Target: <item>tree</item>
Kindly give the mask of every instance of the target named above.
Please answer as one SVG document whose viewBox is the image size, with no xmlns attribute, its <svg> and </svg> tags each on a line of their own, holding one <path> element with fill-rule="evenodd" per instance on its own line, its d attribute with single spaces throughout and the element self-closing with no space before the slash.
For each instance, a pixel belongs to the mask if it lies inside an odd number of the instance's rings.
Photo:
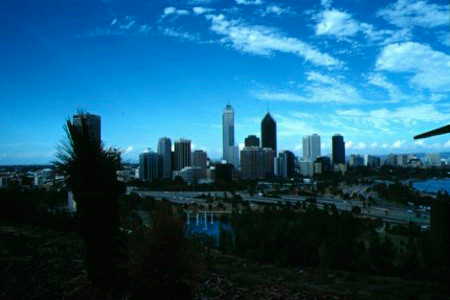
<svg viewBox="0 0 450 300">
<path fill-rule="evenodd" d="M 127 273 L 118 271 L 119 267 L 119 260 L 124 253 L 119 240 L 119 210 L 118 199 L 123 190 L 117 179 L 116 173 L 121 167 L 121 159 L 120 154 L 117 150 L 111 149 L 105 150 L 100 140 L 96 139 L 91 133 L 85 118 L 81 118 L 81 124 L 76 125 L 67 119 L 65 129 L 68 140 L 59 147 L 54 164 L 57 170 L 65 175 L 65 181 L 68 189 L 72 191 L 77 205 L 77 211 L 80 221 L 80 233 L 85 243 L 85 261 L 89 277 L 94 285 L 105 291 L 110 290 L 118 284 L 126 282 L 125 278 L 118 278 L 119 274 Z"/>
</svg>

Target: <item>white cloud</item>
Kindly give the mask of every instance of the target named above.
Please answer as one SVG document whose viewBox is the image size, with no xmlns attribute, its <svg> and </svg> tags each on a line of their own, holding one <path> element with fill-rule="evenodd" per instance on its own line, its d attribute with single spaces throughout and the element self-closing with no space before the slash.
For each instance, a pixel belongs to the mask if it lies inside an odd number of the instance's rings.
<svg viewBox="0 0 450 300">
<path fill-rule="evenodd" d="M 284 8 L 277 5 L 268 5 L 263 11 L 262 9 L 260 14 L 263 16 L 270 15 L 275 15 L 279 16 L 285 14 L 293 14 L 293 12 L 288 8 Z"/>
<path fill-rule="evenodd" d="M 198 41 L 199 39 L 198 37 L 194 35 L 187 32 L 182 31 L 178 29 L 168 28 L 160 28 L 160 31 L 165 35 L 171 37 L 178 38 L 183 40 L 192 41 Z"/>
<path fill-rule="evenodd" d="M 351 15 L 345 12 L 334 9 L 330 9 L 322 12 L 319 17 L 319 22 L 316 26 L 316 35 L 333 35 L 339 37 L 354 36 L 360 29 L 359 24 L 352 19 Z"/>
<path fill-rule="evenodd" d="M 332 0 L 321 0 L 321 5 L 325 8 L 330 8 L 332 5 Z"/>
<path fill-rule="evenodd" d="M 333 36 L 341 40 L 349 40 L 349 38 L 361 33 L 369 40 L 383 44 L 387 44 L 395 42 L 406 41 L 411 39 L 411 33 L 409 29 L 393 30 L 386 29 L 382 30 L 376 29 L 373 25 L 355 20 L 352 15 L 347 12 L 329 8 L 314 16 L 314 18 L 317 22 L 315 30 L 316 35 L 326 35 Z"/>
<path fill-rule="evenodd" d="M 187 10 L 183 9 L 178 9 L 175 7 L 171 7 L 173 6 L 164 8 L 162 18 L 163 18 L 170 15 L 177 15 L 179 16 L 184 15 L 188 15 L 191 13 Z"/>
<path fill-rule="evenodd" d="M 384 89 L 388 92 L 390 100 L 388 101 L 393 102 L 398 102 L 401 100 L 406 99 L 406 96 L 400 91 L 398 87 L 397 87 L 386 79 L 386 77 L 379 73 L 371 73 L 368 78 L 368 82 L 373 85 L 377 86 Z"/>
<path fill-rule="evenodd" d="M 450 25 L 450 7 L 448 3 L 443 5 L 428 3 L 427 1 L 403 0 L 398 0 L 398 1 L 389 5 L 377 13 L 378 16 L 382 17 L 389 22 L 399 27 L 406 27 L 410 28 L 416 26 L 431 28 L 439 26 Z"/>
<path fill-rule="evenodd" d="M 357 89 L 350 85 L 342 82 L 335 78 L 316 72 L 308 72 L 306 75 L 309 82 L 302 87 L 301 93 L 289 91 L 272 91 L 264 90 L 252 93 L 256 98 L 261 100 L 293 102 L 316 103 L 328 103 L 351 104 L 359 104 L 368 102 L 358 93 Z"/>
<path fill-rule="evenodd" d="M 433 50 L 430 46 L 412 42 L 392 44 L 384 47 L 376 62 L 376 69 L 384 71 L 412 73 L 411 83 L 420 88 L 424 88 L 436 92 L 440 92 L 450 91 L 450 56 L 441 52 Z"/>
<path fill-rule="evenodd" d="M 405 143 L 405 141 L 403 140 L 398 140 L 394 142 L 391 147 L 397 149 L 402 147 Z"/>
<path fill-rule="evenodd" d="M 210 12 L 214 11 L 215 10 L 211 8 L 199 7 L 193 7 L 192 9 L 195 14 L 199 15 Z"/>
<path fill-rule="evenodd" d="M 242 5 L 261 5 L 263 3 L 262 0 L 235 0 L 236 3 Z"/>
<path fill-rule="evenodd" d="M 441 32 L 439 35 L 439 39 L 442 44 L 447 46 L 450 47 L 450 32 Z"/>
<path fill-rule="evenodd" d="M 290 53 L 298 56 L 313 64 L 331 67 L 339 67 L 343 63 L 325 53 L 323 53 L 306 43 L 296 38 L 291 37 L 287 37 L 275 29 L 263 26 L 249 26 L 237 20 L 227 20 L 223 14 L 219 15 L 206 15 L 207 19 L 211 21 L 211 30 L 216 33 L 225 37 L 221 41 L 223 44 L 231 46 L 240 51 L 260 55 L 270 55 L 276 52 Z"/>
<path fill-rule="evenodd" d="M 444 143 L 443 147 L 446 148 L 450 148 L 450 140 L 448 140 L 448 141 Z"/>
</svg>

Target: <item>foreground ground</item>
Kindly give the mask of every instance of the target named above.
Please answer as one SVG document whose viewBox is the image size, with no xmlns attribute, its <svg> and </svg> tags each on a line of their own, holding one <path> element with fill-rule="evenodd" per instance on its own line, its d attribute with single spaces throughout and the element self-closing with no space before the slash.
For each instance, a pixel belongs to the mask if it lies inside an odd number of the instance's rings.
<svg viewBox="0 0 450 300">
<path fill-rule="evenodd" d="M 198 292 L 198 299 L 384 299 L 450 299 L 448 287 L 437 284 L 403 280 L 399 278 L 381 277 L 352 273 L 325 270 L 293 268 L 280 268 L 275 266 L 257 264 L 234 256 L 224 255 L 216 251 L 212 251 L 208 265 Z M 88 282 L 82 260 L 83 248 L 78 236 L 22 226 L 0 225 L 0 299 L 95 299 L 95 293 Z"/>
</svg>

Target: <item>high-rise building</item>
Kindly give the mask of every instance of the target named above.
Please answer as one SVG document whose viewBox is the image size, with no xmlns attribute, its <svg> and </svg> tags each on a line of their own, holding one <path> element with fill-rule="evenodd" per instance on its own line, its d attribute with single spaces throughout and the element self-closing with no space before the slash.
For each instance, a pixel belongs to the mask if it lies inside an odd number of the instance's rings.
<svg viewBox="0 0 450 300">
<path fill-rule="evenodd" d="M 263 148 L 270 148 L 274 150 L 276 156 L 277 152 L 277 136 L 276 123 L 275 121 L 270 114 L 271 113 L 267 113 L 263 119 L 261 123 L 261 144 Z"/>
<path fill-rule="evenodd" d="M 245 147 L 260 147 L 260 139 L 255 135 L 250 135 L 246 138 L 245 139 Z"/>
<path fill-rule="evenodd" d="M 440 166 L 442 165 L 441 158 L 439 153 L 428 153 L 425 160 L 427 165 L 430 166 Z"/>
<path fill-rule="evenodd" d="M 380 167 L 380 158 L 376 156 L 366 154 L 364 157 L 364 165 L 370 168 L 376 168 Z"/>
<path fill-rule="evenodd" d="M 140 154 L 139 159 L 139 178 L 144 181 L 148 181 L 150 182 L 161 177 L 162 171 L 162 160 L 160 155 L 154 152 L 151 151 Z"/>
<path fill-rule="evenodd" d="M 238 164 L 235 160 L 235 141 L 234 136 L 235 138 L 234 125 L 234 111 L 231 105 L 226 105 L 223 114 L 222 118 L 223 132 L 223 160 L 228 161 L 226 162 L 232 163 L 236 168 Z"/>
<path fill-rule="evenodd" d="M 174 164 L 175 164 L 174 168 L 177 172 L 181 170 L 185 167 L 191 166 L 191 141 L 186 139 L 181 139 L 174 142 Z"/>
<path fill-rule="evenodd" d="M 299 161 L 300 169 L 300 174 L 303 176 L 308 177 L 312 177 L 314 173 L 314 163 L 310 161 L 301 161 L 300 163 Z"/>
<path fill-rule="evenodd" d="M 285 150 L 285 151 L 280 152 L 277 158 L 275 158 L 275 175 L 280 177 L 287 178 L 292 178 L 295 174 L 295 157 L 293 153 L 289 151 Z"/>
<path fill-rule="evenodd" d="M 329 157 L 327 156 L 321 156 L 317 158 L 316 159 L 314 163 L 314 173 L 320 174 L 325 173 L 331 170 L 331 161 Z"/>
<path fill-rule="evenodd" d="M 349 166 L 354 167 L 359 167 L 364 165 L 364 160 L 363 156 L 356 154 L 351 154 L 349 160 Z"/>
<path fill-rule="evenodd" d="M 264 153 L 262 149 L 258 147 L 246 147 L 240 152 L 241 156 L 241 175 L 243 179 L 259 179 L 264 178 Z"/>
<path fill-rule="evenodd" d="M 335 134 L 332 138 L 332 161 L 333 165 L 344 164 L 345 164 L 345 144 L 343 136 L 339 134 Z"/>
<path fill-rule="evenodd" d="M 270 148 L 264 148 L 262 149 L 263 153 L 263 173 L 265 178 L 269 178 L 274 176 L 274 160 L 276 156 L 274 150 Z"/>
<path fill-rule="evenodd" d="M 317 157 L 321 156 L 321 143 L 320 136 L 317 134 L 307 136 L 303 137 L 303 158 L 305 161 L 309 161 L 313 162 Z"/>
<path fill-rule="evenodd" d="M 201 150 L 195 150 L 192 154 L 192 166 L 201 169 L 201 178 L 205 178 L 206 177 L 207 163 L 207 154 L 205 151 Z"/>
<path fill-rule="evenodd" d="M 167 137 L 164 137 L 159 139 L 158 146 L 158 153 L 161 157 L 162 161 L 162 177 L 165 178 L 172 178 L 172 156 L 171 143 L 171 139 Z"/>
<path fill-rule="evenodd" d="M 84 122 L 85 126 L 87 126 L 88 133 L 91 138 L 98 143 L 102 142 L 101 141 L 101 120 L 100 116 L 94 114 L 86 113 L 79 113 L 73 116 L 73 120 L 72 122 L 74 126 L 80 129 L 81 129 L 83 123 L 81 122 Z"/>
</svg>

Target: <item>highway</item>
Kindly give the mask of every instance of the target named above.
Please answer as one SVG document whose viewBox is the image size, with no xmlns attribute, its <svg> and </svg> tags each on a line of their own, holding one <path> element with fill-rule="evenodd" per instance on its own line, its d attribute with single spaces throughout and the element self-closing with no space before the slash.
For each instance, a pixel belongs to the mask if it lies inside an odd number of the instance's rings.
<svg viewBox="0 0 450 300">
<path fill-rule="evenodd" d="M 339 198 L 330 196 L 317 196 L 316 199 L 319 208 L 326 204 L 330 205 L 334 204 L 339 211 L 351 211 L 354 206 L 361 207 L 362 215 L 370 217 L 380 218 L 387 222 L 394 223 L 399 223 L 406 224 L 412 221 L 421 225 L 429 225 L 429 216 L 422 218 L 416 218 L 413 214 L 409 213 L 407 208 L 372 206 L 368 209 L 363 208 L 360 201 L 350 200 L 343 200 Z M 184 192 L 150 191 L 134 191 L 142 197 L 149 196 L 153 197 L 158 200 L 165 199 L 173 203 L 180 204 L 192 204 L 194 203 L 205 204 L 207 200 L 203 199 L 195 198 L 201 195 L 209 194 L 223 199 L 224 192 L 194 192 L 190 191 Z M 252 196 L 247 193 L 239 193 L 243 200 L 256 204 L 280 204 L 289 203 L 293 205 L 299 202 L 303 202 L 309 197 L 301 196 L 283 195 L 278 198 L 265 197 L 256 195 Z M 231 198 L 231 194 L 227 193 L 228 197 Z"/>
</svg>

